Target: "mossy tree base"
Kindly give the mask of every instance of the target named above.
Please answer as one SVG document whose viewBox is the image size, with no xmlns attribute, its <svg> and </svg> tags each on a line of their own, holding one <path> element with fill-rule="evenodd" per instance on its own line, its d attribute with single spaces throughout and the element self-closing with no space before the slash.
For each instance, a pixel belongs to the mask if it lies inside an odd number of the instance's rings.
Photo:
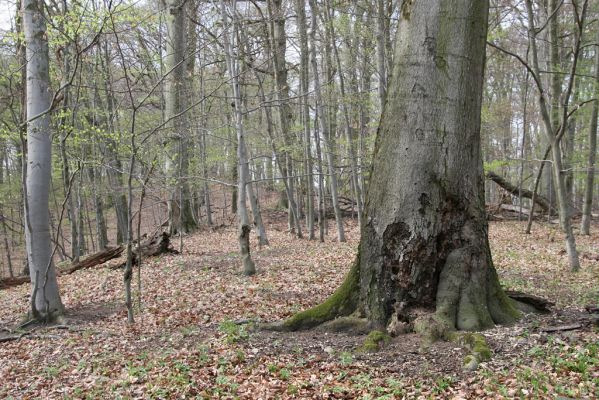
<svg viewBox="0 0 599 400">
<path fill-rule="evenodd" d="M 520 313 L 502 290 L 491 259 L 484 201 L 484 185 L 480 140 L 480 121 L 488 9 L 488 2 L 480 1 L 450 2 L 432 0 L 424 2 L 411 2 L 409 17 L 399 22 L 395 63 L 384 109 L 378 129 L 362 225 L 359 253 L 342 286 L 322 304 L 297 314 L 280 324 L 281 329 L 290 330 L 309 329 L 339 317 L 350 316 L 368 319 L 373 329 L 396 334 L 414 328 L 430 340 L 435 340 L 454 330 L 476 331 L 517 320 Z"/>
</svg>

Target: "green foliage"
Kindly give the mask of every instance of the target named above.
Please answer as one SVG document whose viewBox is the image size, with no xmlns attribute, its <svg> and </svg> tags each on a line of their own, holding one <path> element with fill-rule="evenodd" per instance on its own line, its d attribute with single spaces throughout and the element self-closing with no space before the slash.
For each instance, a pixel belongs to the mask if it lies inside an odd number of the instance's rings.
<svg viewBox="0 0 599 400">
<path fill-rule="evenodd" d="M 501 160 L 497 159 L 499 160 L 494 160 L 489 162 L 485 162 L 483 167 L 485 172 L 493 171 L 494 172 L 504 167 L 508 167 L 512 165 L 514 165 L 515 161 Z"/>
<path fill-rule="evenodd" d="M 351 352 L 341 352 L 339 358 L 340 356 L 340 360 L 341 364 L 347 366 L 347 365 L 351 365 L 353 362 L 353 356 Z"/>
<path fill-rule="evenodd" d="M 247 340 L 249 338 L 249 334 L 247 331 L 245 326 L 237 324 L 234 321 L 226 320 L 221 322 L 219 326 L 219 331 L 225 335 L 225 341 L 230 344 L 239 342 Z"/>
</svg>

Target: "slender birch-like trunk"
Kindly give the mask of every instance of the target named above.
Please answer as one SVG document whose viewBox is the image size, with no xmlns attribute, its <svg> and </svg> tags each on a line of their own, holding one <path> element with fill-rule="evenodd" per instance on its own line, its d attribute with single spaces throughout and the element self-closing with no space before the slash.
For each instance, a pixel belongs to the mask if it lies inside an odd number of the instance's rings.
<svg viewBox="0 0 599 400">
<path fill-rule="evenodd" d="M 237 216 L 238 214 L 239 228 L 238 237 L 243 266 L 243 273 L 246 275 L 252 275 L 256 273 L 255 265 L 251 257 L 250 250 L 250 236 L 251 228 L 248 215 L 246 201 L 246 187 L 248 180 L 247 152 L 245 142 L 245 133 L 243 127 L 243 116 L 241 110 L 241 100 L 238 75 L 237 60 L 235 60 L 232 48 L 229 27 L 229 19 L 224 0 L 221 0 L 220 4 L 224 33 L 223 31 L 224 40 L 225 56 L 227 67 L 228 77 L 230 81 L 234 99 L 235 125 L 237 135 L 238 181 Z M 233 33 L 236 33 L 236 22 L 235 15 L 233 15 Z M 233 0 L 232 5 L 233 12 L 236 8 L 236 0 Z"/>
<path fill-rule="evenodd" d="M 62 314 L 64 309 L 60 297 L 54 264 L 52 258 L 49 206 L 49 199 L 51 172 L 51 138 L 49 109 L 51 104 L 48 45 L 43 0 L 23 0 L 23 29 L 25 34 L 27 65 L 27 170 L 25 190 L 25 225 L 26 247 L 32 286 L 31 306 L 32 318 L 51 320 Z"/>
</svg>

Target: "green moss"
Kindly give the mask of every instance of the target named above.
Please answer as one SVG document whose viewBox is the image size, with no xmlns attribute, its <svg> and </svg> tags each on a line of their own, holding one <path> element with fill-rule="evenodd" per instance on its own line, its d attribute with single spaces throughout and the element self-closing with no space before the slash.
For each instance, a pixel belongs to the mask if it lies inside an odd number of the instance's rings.
<svg viewBox="0 0 599 400">
<path fill-rule="evenodd" d="M 359 253 L 354 263 L 343 283 L 329 298 L 322 303 L 312 308 L 296 314 L 283 322 L 282 327 L 285 330 L 292 331 L 304 329 L 309 329 L 340 316 L 345 316 L 349 315 L 355 310 L 358 299 L 359 289 Z"/>
<path fill-rule="evenodd" d="M 382 344 L 387 344 L 390 340 L 390 336 L 383 332 L 376 330 L 372 330 L 368 335 L 361 346 L 356 350 L 359 352 L 374 352 L 380 349 Z"/>
<path fill-rule="evenodd" d="M 477 369 L 479 363 L 475 356 L 471 355 L 467 355 L 464 359 L 463 363 L 463 367 L 464 369 L 472 371 Z"/>
<path fill-rule="evenodd" d="M 452 341 L 466 347 L 470 351 L 469 355 L 464 358 L 464 368 L 474 371 L 480 362 L 491 360 L 492 353 L 483 335 L 476 333 L 453 333 L 450 337 Z"/>
</svg>

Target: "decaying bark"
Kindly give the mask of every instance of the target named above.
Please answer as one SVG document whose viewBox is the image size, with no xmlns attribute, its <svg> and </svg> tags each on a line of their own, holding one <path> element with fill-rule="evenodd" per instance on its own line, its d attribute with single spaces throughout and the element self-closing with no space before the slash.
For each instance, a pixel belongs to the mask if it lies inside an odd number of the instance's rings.
<svg viewBox="0 0 599 400">
<path fill-rule="evenodd" d="M 144 258 L 157 256 L 161 254 L 170 253 L 178 254 L 178 252 L 170 247 L 170 235 L 166 232 L 160 232 L 142 241 L 140 245 L 134 246 L 132 250 L 133 256 L 132 261 L 132 265 L 137 265 L 140 257 Z M 125 267 L 126 261 L 121 264 L 111 267 L 111 269 L 115 269 Z"/>
<path fill-rule="evenodd" d="M 483 186 L 484 182 L 480 144 L 480 114 L 488 5 L 487 1 L 452 2 L 436 0 L 424 2 L 403 2 L 397 36 L 396 61 L 387 95 L 387 101 L 378 131 L 358 256 L 342 286 L 324 303 L 294 316 L 278 325 L 279 329 L 293 330 L 310 328 L 338 317 L 348 316 L 367 321 L 372 329 L 387 329 L 401 321 L 416 327 L 428 325 L 415 323 L 423 314 L 434 313 L 428 320 L 442 330 L 478 330 L 516 320 L 519 315 L 514 303 L 502 290 L 492 262 L 488 239 Z"/>
</svg>

